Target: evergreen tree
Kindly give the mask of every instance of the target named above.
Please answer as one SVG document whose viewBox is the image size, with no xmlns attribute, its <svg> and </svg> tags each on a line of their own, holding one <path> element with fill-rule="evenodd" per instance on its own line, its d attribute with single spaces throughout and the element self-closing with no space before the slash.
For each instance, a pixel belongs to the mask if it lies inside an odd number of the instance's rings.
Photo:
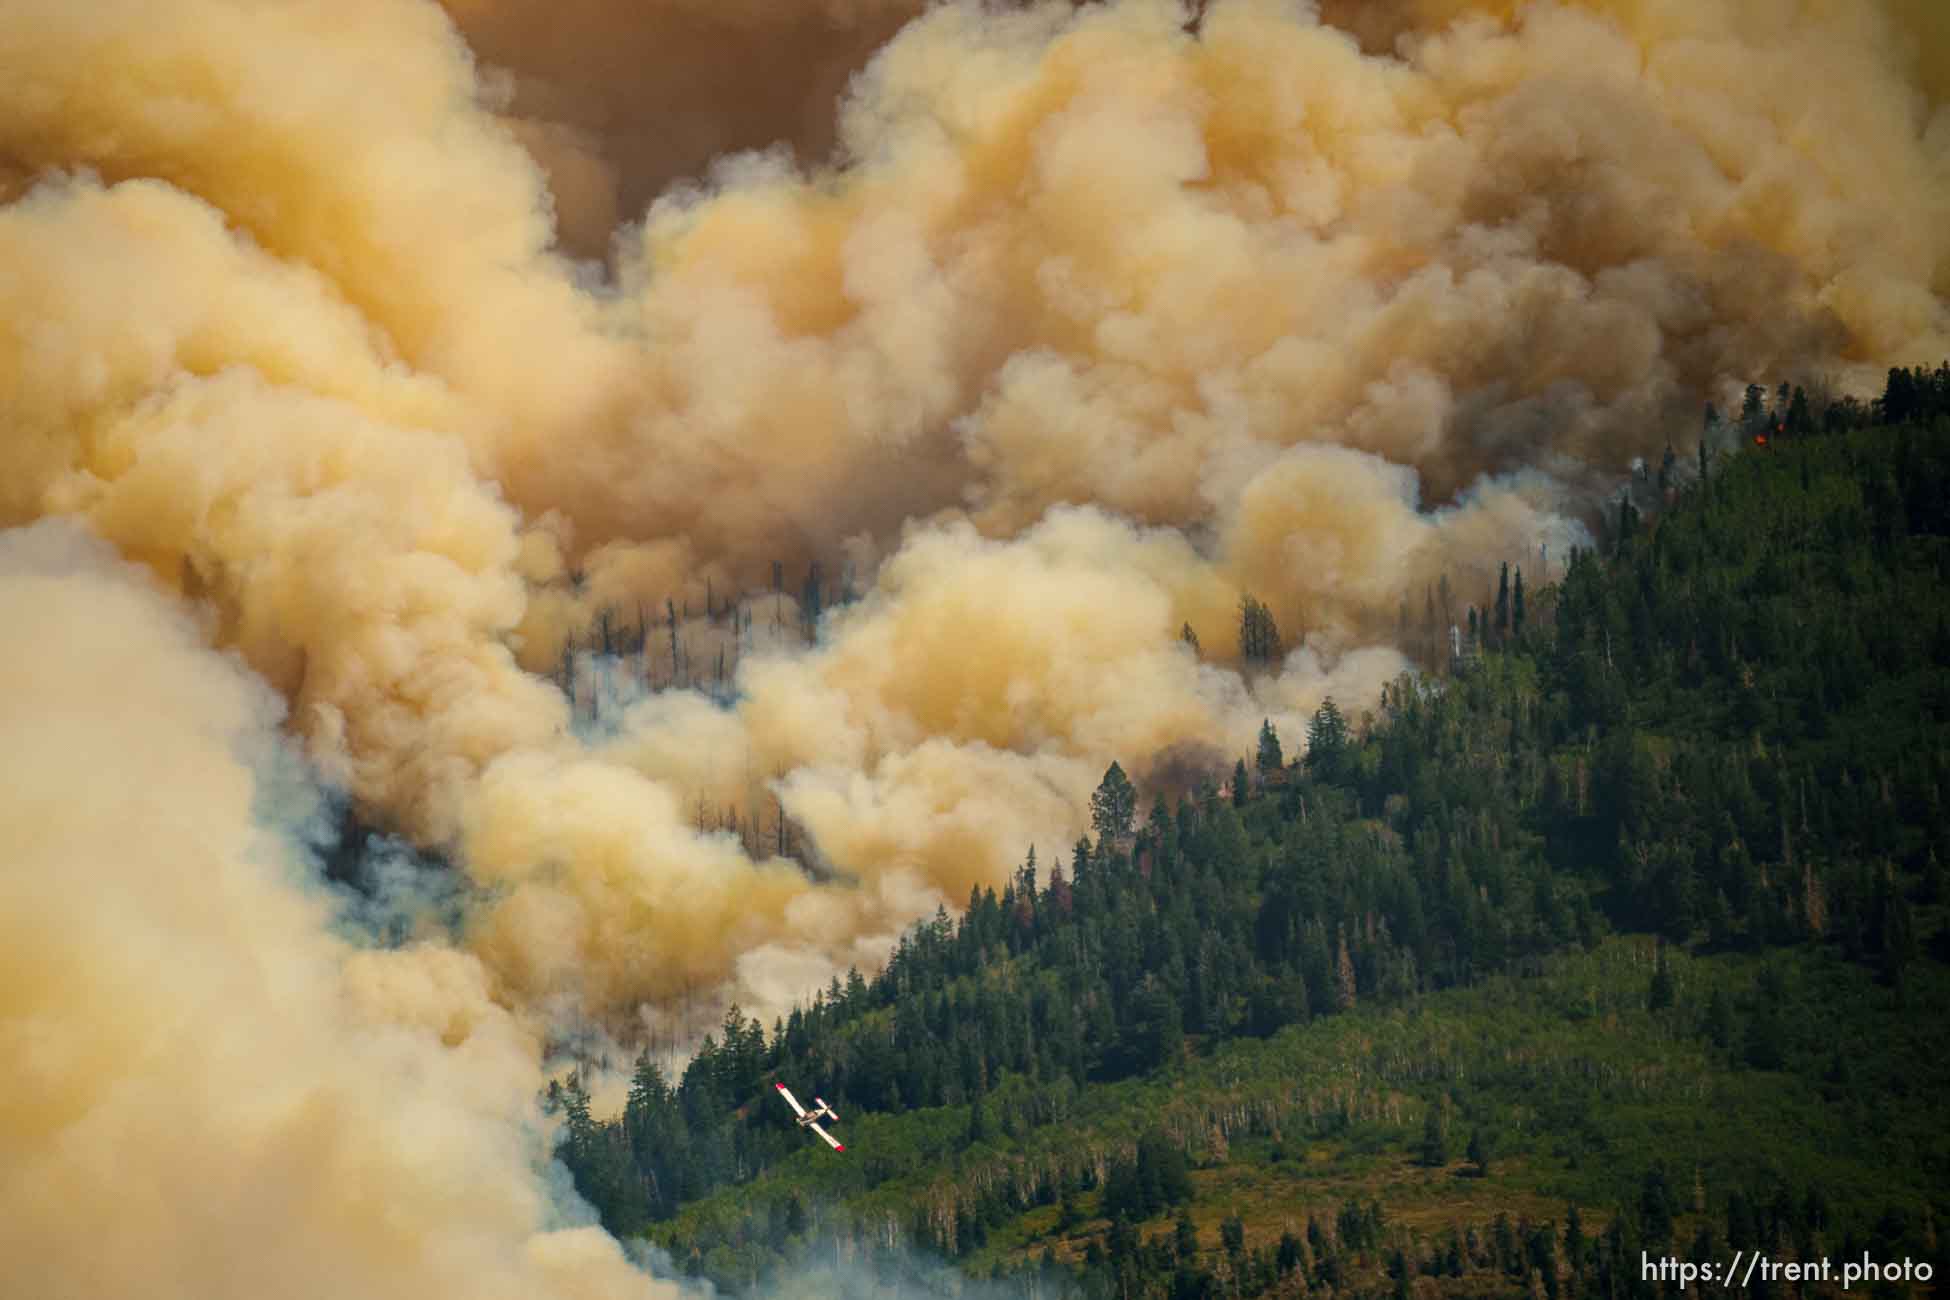
<svg viewBox="0 0 1950 1300">
<path fill-rule="evenodd" d="M 1447 1165 L 1449 1159 L 1444 1111 L 1444 1104 L 1440 1099 L 1427 1110 L 1420 1151 L 1420 1161 L 1424 1166 L 1440 1168 Z"/>
<path fill-rule="evenodd" d="M 1494 628 L 1500 642 L 1510 628 L 1510 565 L 1505 561 L 1500 568 L 1499 583 L 1494 606 Z"/>
<path fill-rule="evenodd" d="M 1916 417 L 1921 406 L 1914 374 L 1906 368 L 1892 368 L 1888 371 L 1885 391 L 1877 402 L 1882 420 L 1892 425 L 1904 423 Z"/>
<path fill-rule="evenodd" d="M 1472 1131 L 1466 1154 L 1468 1160 L 1473 1164 L 1477 1177 L 1486 1177 L 1489 1172 L 1489 1161 L 1488 1146 L 1482 1130 L 1479 1126 Z"/>
<path fill-rule="evenodd" d="M 1332 697 L 1327 696 L 1314 714 L 1308 729 L 1307 766 L 1319 779 L 1333 781 L 1339 777 L 1349 738 L 1347 722 Z"/>
<path fill-rule="evenodd" d="M 1656 960 L 1648 995 L 1648 1006 L 1650 1010 L 1656 1011 L 1672 1007 L 1675 999 L 1675 982 L 1662 947 Z"/>
<path fill-rule="evenodd" d="M 1759 384 L 1749 384 L 1745 390 L 1740 418 L 1740 426 L 1743 434 L 1749 436 L 1764 432 L 1767 421 L 1765 406 L 1765 390 Z"/>
<path fill-rule="evenodd" d="M 1189 1261 L 1195 1258 L 1198 1248 L 1197 1231 L 1188 1209 L 1181 1211 L 1175 1226 L 1175 1247 L 1178 1260 Z"/>
<path fill-rule="evenodd" d="M 1277 1266 L 1279 1275 L 1283 1277 L 1298 1269 L 1302 1261 L 1302 1241 L 1290 1228 L 1282 1231 L 1277 1252 Z"/>
<path fill-rule="evenodd" d="M 1138 999 L 1135 1048 L 1141 1068 L 1147 1071 L 1176 1063 L 1183 1054 L 1183 1023 L 1179 1000 L 1160 980 L 1148 979 Z"/>
<path fill-rule="evenodd" d="M 967 1123 L 964 1138 L 964 1147 L 971 1147 L 986 1140 L 988 1133 L 988 1121 L 983 1100 L 978 1097 L 970 1102 Z"/>
<path fill-rule="evenodd" d="M 596 1128 L 589 1109 L 590 1099 L 578 1071 L 572 1071 L 560 1094 L 565 1118 L 566 1155 L 572 1166 L 587 1161 L 593 1152 Z"/>
<path fill-rule="evenodd" d="M 1284 759 L 1281 745 L 1276 731 L 1269 718 L 1263 721 L 1259 736 L 1257 766 L 1261 772 L 1278 770 L 1284 768 Z"/>
<path fill-rule="evenodd" d="M 1776 1007 L 1764 995 L 1760 1005 L 1749 1019 L 1743 1053 L 1744 1060 L 1752 1068 L 1760 1070 L 1779 1070 L 1785 1062 L 1782 1047 L 1783 1028 Z"/>
<path fill-rule="evenodd" d="M 1806 392 L 1799 386 L 1795 386 L 1787 411 L 1785 423 L 1787 432 L 1798 437 L 1813 432 L 1814 422 Z"/>
<path fill-rule="evenodd" d="M 1639 512 L 1627 495 L 1621 495 L 1618 502 L 1618 520 L 1614 556 L 1620 557 L 1624 556 L 1627 546 L 1636 536 L 1640 517 Z"/>
<path fill-rule="evenodd" d="M 1511 610 L 1512 637 L 1521 638 L 1526 620 L 1526 601 L 1521 566 L 1515 570 Z"/>
<path fill-rule="evenodd" d="M 1709 1000 L 1704 1019 L 1703 1030 L 1710 1041 L 1718 1047 L 1725 1049 L 1731 1045 L 1733 1034 L 1733 1022 L 1731 1008 L 1723 992 L 1716 988 Z"/>
<path fill-rule="evenodd" d="M 1898 890 L 1891 889 L 1884 911 L 1881 962 L 1883 978 L 1892 986 L 1902 988 L 1906 974 L 1916 961 L 1919 951 L 1913 914 L 1909 903 Z"/>
<path fill-rule="evenodd" d="M 1117 842 L 1127 837 L 1131 832 L 1136 810 L 1136 791 L 1118 763 L 1112 762 L 1091 801 L 1092 820 L 1100 845 Z"/>
<path fill-rule="evenodd" d="M 1640 1224 L 1645 1241 L 1652 1245 L 1663 1245 L 1671 1241 L 1674 1224 L 1675 1206 L 1664 1168 L 1656 1164 L 1644 1177 L 1639 1200 Z"/>
</svg>

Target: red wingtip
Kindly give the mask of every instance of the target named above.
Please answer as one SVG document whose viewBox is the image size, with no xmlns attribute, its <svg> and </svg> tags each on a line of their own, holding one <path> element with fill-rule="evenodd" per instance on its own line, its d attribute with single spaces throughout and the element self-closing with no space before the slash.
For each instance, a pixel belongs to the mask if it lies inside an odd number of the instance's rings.
<svg viewBox="0 0 1950 1300">
<path fill-rule="evenodd" d="M 843 1144 L 836 1144 L 835 1149 L 842 1152 L 846 1149 Z"/>
<path fill-rule="evenodd" d="M 775 1083 L 775 1087 L 777 1090 L 784 1091 L 784 1085 L 781 1083 Z"/>
</svg>

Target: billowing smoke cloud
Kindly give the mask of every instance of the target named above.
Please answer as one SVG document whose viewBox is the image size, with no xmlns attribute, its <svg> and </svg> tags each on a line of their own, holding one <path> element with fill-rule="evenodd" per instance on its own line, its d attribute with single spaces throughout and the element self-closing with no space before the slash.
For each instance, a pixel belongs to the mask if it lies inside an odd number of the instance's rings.
<svg viewBox="0 0 1950 1300">
<path fill-rule="evenodd" d="M 1243 752 L 1267 716 L 1290 738 L 1327 692 L 1357 706 L 1406 662 L 1390 644 L 1401 609 L 1446 574 L 1467 600 L 1509 561 L 1580 539 L 1587 505 L 1633 458 L 1691 438 L 1701 401 L 1751 379 L 1816 377 L 1863 387 L 1885 366 L 1950 355 L 1950 118 L 1932 97 L 1944 62 L 1912 8 L 1821 0 L 1344 5 L 1218 0 L 1191 14 L 1164 1 L 930 8 L 879 50 L 830 119 L 843 170 L 800 171 L 774 152 L 719 161 L 708 182 L 643 195 L 701 151 L 771 136 L 806 144 L 839 74 L 910 12 L 902 3 L 536 7 L 481 3 L 10 0 L 0 34 L 1 523 L 72 514 L 212 612 L 210 630 L 289 702 L 289 726 L 374 821 L 452 856 L 494 902 L 469 919 L 466 962 L 508 1007 L 578 1007 L 620 1034 L 690 988 L 772 1006 L 839 967 L 876 960 L 903 922 L 1083 830 L 1083 801 L 1110 759 L 1175 773 L 1191 754 Z M 608 610 L 650 637 L 604 670 L 710 690 L 605 693 L 614 722 L 583 733 L 551 674 Z M 1291 655 L 1242 666 L 1234 633 L 1242 594 L 1269 604 Z M 801 578 L 812 563 L 860 588 L 802 644 Z M 600 277 L 555 255 L 557 211 L 583 251 L 613 205 L 628 220 Z"/>
<path fill-rule="evenodd" d="M 674 1298 L 680 1291 L 637 1274 L 599 1228 L 560 1226 L 540 1170 L 539 1047 L 530 1029 L 489 997 L 490 978 L 475 959 L 443 946 L 359 950 L 329 936 L 330 906 L 283 832 L 311 813 L 274 732 L 283 703 L 232 659 L 203 647 L 200 628 L 81 528 L 51 522 L 0 536 L 0 912 L 0 1279 L 10 1296 L 249 1300 L 265 1296 Z"/>
<path fill-rule="evenodd" d="M 579 256 L 604 256 L 616 225 L 639 214 L 669 183 L 703 174 L 716 157 L 738 151 L 784 146 L 808 163 L 824 160 L 835 146 L 835 107 L 849 79 L 901 24 L 922 11 L 922 0 L 821 0 L 817 3 L 782 4 L 766 0 L 578 0 L 540 5 L 529 0 L 441 0 L 497 87 L 503 114 L 547 173 L 562 242 Z"/>
</svg>

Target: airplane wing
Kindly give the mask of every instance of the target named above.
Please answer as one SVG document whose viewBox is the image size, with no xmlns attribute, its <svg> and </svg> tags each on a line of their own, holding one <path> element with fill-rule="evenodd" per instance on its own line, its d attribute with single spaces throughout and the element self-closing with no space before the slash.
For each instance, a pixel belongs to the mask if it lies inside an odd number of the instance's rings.
<svg viewBox="0 0 1950 1300">
<path fill-rule="evenodd" d="M 806 1113 L 802 1107 L 782 1082 L 775 1084 L 777 1090 L 797 1115 L 803 1118 Z"/>
<path fill-rule="evenodd" d="M 836 1151 L 844 1151 L 844 1145 L 832 1137 L 817 1121 L 809 1126 Z"/>
</svg>

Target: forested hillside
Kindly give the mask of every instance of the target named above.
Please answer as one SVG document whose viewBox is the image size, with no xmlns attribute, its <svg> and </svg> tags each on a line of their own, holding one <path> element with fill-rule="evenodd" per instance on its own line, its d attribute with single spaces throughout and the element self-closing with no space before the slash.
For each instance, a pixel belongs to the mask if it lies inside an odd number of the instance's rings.
<svg viewBox="0 0 1950 1300">
<path fill-rule="evenodd" d="M 1639 1248 L 1873 1251 L 1940 1259 L 1934 1217 L 1950 1206 L 1950 1151 L 1930 1104 L 1950 1091 L 1929 1037 L 1950 1007 L 1942 919 L 1950 841 L 1950 367 L 1893 374 L 1883 400 L 1811 414 L 1800 392 L 1751 393 L 1730 430 L 1710 411 L 1702 450 L 1640 474 L 1610 509 L 1599 549 L 1509 563 L 1500 589 L 1467 606 L 1444 586 L 1402 619 L 1428 670 L 1390 684 L 1371 713 L 1323 704 L 1304 738 L 1266 731 L 1230 777 L 1179 800 L 1143 799 L 1114 765 L 1093 800 L 1094 835 L 1059 853 L 1027 847 L 1016 879 L 909 933 L 884 970 L 839 982 L 770 1029 L 734 1010 L 676 1080 L 645 1055 L 623 1115 L 597 1119 L 576 1081 L 551 1097 L 567 1114 L 562 1158 L 612 1231 L 653 1236 L 688 1270 L 739 1290 L 824 1241 L 826 1256 L 872 1260 L 912 1246 L 1043 1289 L 1074 1285 L 1098 1295 L 1417 1294 L 1653 1294 L 1635 1271 Z M 820 1093 L 845 1115 L 846 1155 L 811 1148 L 765 1094 L 775 1077 Z M 1241 636 L 1260 636 L 1263 607 L 1247 602 Z"/>
</svg>

